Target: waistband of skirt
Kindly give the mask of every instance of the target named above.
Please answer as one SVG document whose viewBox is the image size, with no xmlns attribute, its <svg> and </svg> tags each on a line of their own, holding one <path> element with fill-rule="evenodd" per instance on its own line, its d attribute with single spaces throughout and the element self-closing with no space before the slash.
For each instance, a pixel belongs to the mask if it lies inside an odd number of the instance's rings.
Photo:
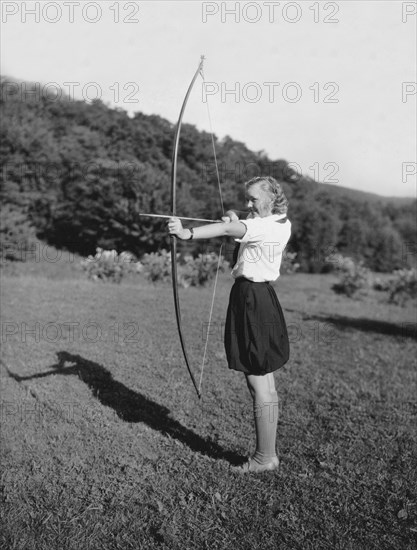
<svg viewBox="0 0 417 550">
<path fill-rule="evenodd" d="M 242 276 L 235 278 L 235 284 L 240 284 L 245 282 L 257 285 L 269 285 L 270 283 L 270 281 L 264 281 L 260 282 L 252 281 Z"/>
</svg>

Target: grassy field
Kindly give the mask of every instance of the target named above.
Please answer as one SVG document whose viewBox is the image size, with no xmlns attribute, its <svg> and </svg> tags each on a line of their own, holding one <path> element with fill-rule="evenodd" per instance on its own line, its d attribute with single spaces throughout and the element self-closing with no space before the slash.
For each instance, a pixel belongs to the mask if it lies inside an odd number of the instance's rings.
<svg viewBox="0 0 417 550">
<path fill-rule="evenodd" d="M 357 302 L 331 292 L 332 277 L 300 274 L 281 277 L 275 286 L 287 318 L 292 346 L 290 362 L 276 376 L 280 405 L 278 443 L 281 466 L 279 472 L 242 476 L 232 470 L 253 450 L 254 434 L 250 398 L 242 375 L 228 370 L 221 340 L 230 282 L 226 276 L 220 278 L 203 381 L 203 400 L 199 402 L 187 374 L 177 336 L 170 286 L 131 282 L 115 285 L 94 283 L 56 270 L 53 277 L 31 272 L 2 276 L 2 513 L 1 548 L 29 550 L 150 549 L 294 549 L 307 550 L 412 549 L 417 541 L 416 326 L 415 307 L 388 306 L 377 293 Z M 181 293 L 184 326 L 193 369 L 198 379 L 212 289 L 189 289 Z"/>
</svg>

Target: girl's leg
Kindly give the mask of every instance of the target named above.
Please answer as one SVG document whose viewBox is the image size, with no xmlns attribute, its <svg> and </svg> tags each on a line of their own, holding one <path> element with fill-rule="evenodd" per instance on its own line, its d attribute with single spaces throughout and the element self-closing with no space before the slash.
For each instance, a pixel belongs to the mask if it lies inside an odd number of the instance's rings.
<svg viewBox="0 0 417 550">
<path fill-rule="evenodd" d="M 278 396 L 275 387 L 275 382 L 273 372 L 262 376 L 246 375 L 247 384 L 253 399 L 255 425 L 256 433 L 256 451 L 249 463 L 249 471 L 262 471 L 265 469 L 275 469 L 278 465 L 278 461 L 276 453 L 276 434 L 278 418 Z"/>
</svg>

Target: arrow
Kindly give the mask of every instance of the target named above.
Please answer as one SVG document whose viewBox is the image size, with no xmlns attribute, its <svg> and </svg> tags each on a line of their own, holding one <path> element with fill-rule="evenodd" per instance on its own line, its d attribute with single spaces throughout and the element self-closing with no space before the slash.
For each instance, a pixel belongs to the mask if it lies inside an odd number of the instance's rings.
<svg viewBox="0 0 417 550">
<path fill-rule="evenodd" d="M 194 221 L 198 222 L 215 223 L 220 223 L 223 221 L 221 220 L 215 220 L 205 219 L 186 217 L 180 217 L 172 215 L 164 215 L 148 214 L 144 214 L 140 213 L 139 216 L 169 219 L 175 217 L 181 220 Z"/>
</svg>

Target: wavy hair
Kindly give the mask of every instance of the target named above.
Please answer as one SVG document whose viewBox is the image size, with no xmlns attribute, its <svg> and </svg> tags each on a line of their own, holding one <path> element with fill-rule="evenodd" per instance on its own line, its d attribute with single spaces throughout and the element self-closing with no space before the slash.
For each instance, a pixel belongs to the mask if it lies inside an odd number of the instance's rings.
<svg viewBox="0 0 417 550">
<path fill-rule="evenodd" d="M 272 214 L 286 214 L 288 209 L 288 205 L 289 203 L 283 191 L 281 184 L 274 178 L 270 176 L 259 176 L 251 179 L 245 183 L 245 188 L 248 189 L 255 184 L 260 183 L 263 190 L 269 193 L 269 194 L 273 200 Z"/>
</svg>

